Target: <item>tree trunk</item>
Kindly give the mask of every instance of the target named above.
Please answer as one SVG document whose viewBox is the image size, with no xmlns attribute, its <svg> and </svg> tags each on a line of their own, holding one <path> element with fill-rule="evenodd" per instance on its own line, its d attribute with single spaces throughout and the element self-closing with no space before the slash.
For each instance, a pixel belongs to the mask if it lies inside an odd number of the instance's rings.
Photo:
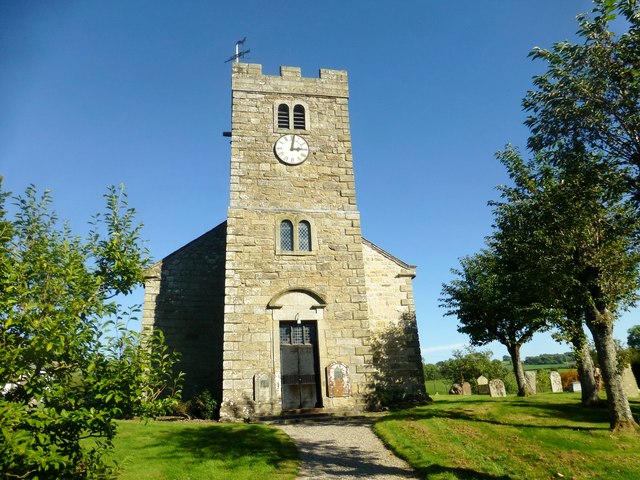
<svg viewBox="0 0 640 480">
<path fill-rule="evenodd" d="M 520 344 L 514 344 L 512 345 L 506 345 L 508 352 L 511 357 L 513 369 L 516 378 L 518 389 L 518 396 L 529 396 L 533 393 L 527 388 L 525 379 L 524 370 L 521 363 L 520 354 Z"/>
<path fill-rule="evenodd" d="M 574 347 L 574 353 L 581 385 L 581 401 L 583 406 L 588 407 L 593 407 L 601 404 L 598 392 L 598 386 L 595 377 L 595 367 L 589 351 L 585 335 L 580 325 L 580 333 L 573 336 L 572 342 Z"/>
<path fill-rule="evenodd" d="M 610 414 L 610 428 L 615 431 L 622 430 L 633 430 L 639 428 L 631 413 L 626 393 L 623 387 L 622 376 L 618 368 L 617 354 L 613 336 L 613 320 L 611 312 L 606 308 L 600 309 L 593 307 L 586 311 L 586 323 L 593 337 L 596 348 L 603 381 L 605 386 Z"/>
</svg>

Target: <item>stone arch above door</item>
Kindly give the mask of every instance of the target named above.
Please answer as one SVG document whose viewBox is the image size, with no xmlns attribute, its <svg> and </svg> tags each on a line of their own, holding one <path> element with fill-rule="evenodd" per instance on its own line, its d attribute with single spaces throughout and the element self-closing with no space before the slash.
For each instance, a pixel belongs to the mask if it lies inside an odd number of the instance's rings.
<svg viewBox="0 0 640 480">
<path fill-rule="evenodd" d="M 322 319 L 326 302 L 321 296 L 311 290 L 297 288 L 282 291 L 275 295 L 268 303 L 267 308 L 272 310 L 273 320 L 318 320 Z"/>
</svg>

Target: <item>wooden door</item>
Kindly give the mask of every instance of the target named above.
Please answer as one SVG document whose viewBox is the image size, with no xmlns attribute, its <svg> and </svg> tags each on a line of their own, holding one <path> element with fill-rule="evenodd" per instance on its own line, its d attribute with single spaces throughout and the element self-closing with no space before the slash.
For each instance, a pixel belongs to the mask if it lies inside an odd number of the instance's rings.
<svg viewBox="0 0 640 480">
<path fill-rule="evenodd" d="M 280 322 L 280 329 L 281 388 L 282 394 L 282 410 L 314 408 L 321 406 L 319 397 L 320 389 L 319 384 L 320 380 L 318 364 L 317 333 L 317 326 L 315 322 Z"/>
</svg>

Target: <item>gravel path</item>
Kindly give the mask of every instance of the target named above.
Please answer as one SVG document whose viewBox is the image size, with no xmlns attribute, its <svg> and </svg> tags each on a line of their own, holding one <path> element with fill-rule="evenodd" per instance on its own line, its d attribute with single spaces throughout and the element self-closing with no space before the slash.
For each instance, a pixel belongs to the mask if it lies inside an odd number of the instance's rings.
<svg viewBox="0 0 640 480">
<path fill-rule="evenodd" d="M 299 424 L 277 425 L 291 437 L 298 447 L 301 459 L 301 469 L 297 479 L 350 479 L 393 480 L 418 478 L 407 463 L 393 455 L 373 432 L 370 422 L 341 421 L 316 424 Z"/>
</svg>

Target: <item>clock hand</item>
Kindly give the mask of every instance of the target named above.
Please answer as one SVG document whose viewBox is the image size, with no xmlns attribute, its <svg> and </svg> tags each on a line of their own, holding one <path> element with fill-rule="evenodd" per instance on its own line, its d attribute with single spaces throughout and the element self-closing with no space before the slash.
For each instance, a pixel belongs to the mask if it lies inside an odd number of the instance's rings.
<svg viewBox="0 0 640 480">
<path fill-rule="evenodd" d="M 295 135 L 292 135 L 291 141 L 291 145 L 290 150 L 293 151 L 295 150 L 294 145 Z"/>
</svg>

